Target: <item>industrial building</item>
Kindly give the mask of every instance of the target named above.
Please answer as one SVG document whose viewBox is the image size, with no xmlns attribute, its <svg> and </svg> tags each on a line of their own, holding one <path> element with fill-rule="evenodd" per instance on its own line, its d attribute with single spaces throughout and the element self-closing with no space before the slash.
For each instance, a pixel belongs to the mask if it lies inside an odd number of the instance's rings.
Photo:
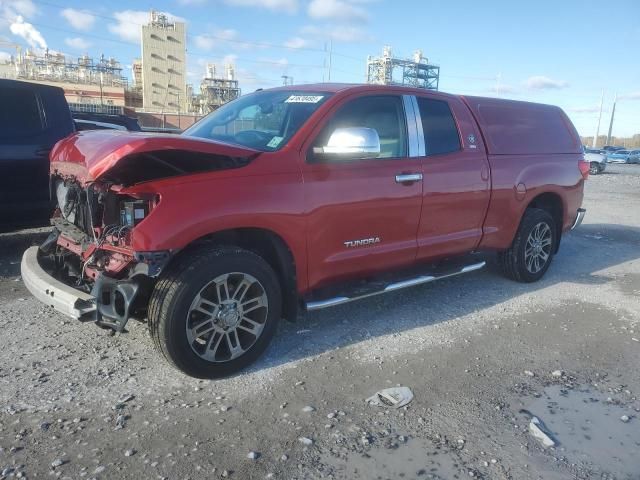
<svg viewBox="0 0 640 480">
<path fill-rule="evenodd" d="M 386 85 L 401 85 L 434 90 L 438 90 L 439 80 L 439 71 L 440 67 L 429 63 L 427 58 L 423 57 L 422 50 L 417 50 L 411 60 L 407 59 L 393 58 L 391 46 L 384 46 L 382 57 L 375 57 L 369 56 L 367 59 L 367 83 Z"/>
<path fill-rule="evenodd" d="M 142 26 L 142 83 L 143 107 L 145 111 L 158 113 L 173 112 L 187 112 L 191 101 L 187 98 L 186 77 L 186 31 L 184 22 L 170 21 L 166 15 L 155 11 L 150 11 L 150 24 Z"/>
<path fill-rule="evenodd" d="M 235 77 L 235 67 L 231 64 L 224 65 L 225 74 L 223 78 L 216 75 L 216 66 L 212 64 L 208 64 L 206 68 L 206 73 L 200 85 L 200 94 L 192 96 L 192 104 L 194 112 L 202 115 L 210 113 L 224 104 L 239 97 L 241 93 L 238 81 Z"/>
<path fill-rule="evenodd" d="M 38 54 L 30 50 L 23 52 L 18 47 L 15 54 L 8 62 L 0 64 L 0 78 L 8 78 L 57 86 L 63 88 L 67 100 L 72 108 L 79 111 L 86 111 L 112 113 L 119 113 L 125 105 L 125 91 L 128 85 L 128 81 L 122 74 L 122 66 L 116 59 L 102 57 L 96 61 L 87 55 L 71 60 L 61 53 L 46 51 L 42 54 Z"/>
</svg>

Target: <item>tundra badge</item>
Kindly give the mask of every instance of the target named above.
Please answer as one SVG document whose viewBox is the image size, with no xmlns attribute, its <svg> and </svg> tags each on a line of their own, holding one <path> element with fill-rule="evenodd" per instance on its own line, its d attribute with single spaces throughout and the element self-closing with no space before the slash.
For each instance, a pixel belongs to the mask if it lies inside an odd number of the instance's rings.
<svg viewBox="0 0 640 480">
<path fill-rule="evenodd" d="M 356 240 L 346 241 L 345 240 L 344 244 L 347 248 L 351 248 L 356 247 L 371 245 L 379 243 L 381 241 L 379 237 L 373 237 L 369 238 Z"/>
</svg>

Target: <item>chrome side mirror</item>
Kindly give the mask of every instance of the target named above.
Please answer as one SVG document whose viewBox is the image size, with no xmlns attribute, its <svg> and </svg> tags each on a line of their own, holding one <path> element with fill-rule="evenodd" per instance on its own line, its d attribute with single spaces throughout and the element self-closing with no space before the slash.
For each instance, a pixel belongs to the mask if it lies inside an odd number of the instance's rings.
<svg viewBox="0 0 640 480">
<path fill-rule="evenodd" d="M 331 135 L 326 146 L 314 148 L 314 153 L 339 159 L 375 158 L 380 152 L 380 140 L 377 131 L 374 129 L 362 127 L 349 127 L 347 128 L 337 128 Z"/>
</svg>

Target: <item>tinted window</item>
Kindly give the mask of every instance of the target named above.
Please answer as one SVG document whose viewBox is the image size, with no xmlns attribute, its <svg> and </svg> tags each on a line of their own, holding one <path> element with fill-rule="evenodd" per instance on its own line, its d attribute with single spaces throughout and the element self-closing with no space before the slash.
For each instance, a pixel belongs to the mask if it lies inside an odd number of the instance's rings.
<svg viewBox="0 0 640 480">
<path fill-rule="evenodd" d="M 263 151 L 274 151 L 282 148 L 310 117 L 329 97 L 330 93 L 287 90 L 258 91 L 242 97 L 224 105 L 185 131 L 182 135 L 205 138 L 244 146 Z"/>
<path fill-rule="evenodd" d="M 403 104 L 399 96 L 367 96 L 350 101 L 337 112 L 325 127 L 314 143 L 314 147 L 321 147 L 327 145 L 330 136 L 337 128 L 358 127 L 370 128 L 377 131 L 380 141 L 381 153 L 372 158 L 393 158 L 406 156 L 406 133 Z"/>
<path fill-rule="evenodd" d="M 27 89 L 17 88 L 0 88 L 0 123 L 0 136 L 7 138 L 13 136 L 23 136 L 38 133 L 42 130 L 42 125 L 39 108 L 36 95 Z"/>
<path fill-rule="evenodd" d="M 453 117 L 447 102 L 425 98 L 417 97 L 425 139 L 426 154 L 431 155 L 442 154 L 457 151 L 461 149 L 458 131 Z"/>
</svg>

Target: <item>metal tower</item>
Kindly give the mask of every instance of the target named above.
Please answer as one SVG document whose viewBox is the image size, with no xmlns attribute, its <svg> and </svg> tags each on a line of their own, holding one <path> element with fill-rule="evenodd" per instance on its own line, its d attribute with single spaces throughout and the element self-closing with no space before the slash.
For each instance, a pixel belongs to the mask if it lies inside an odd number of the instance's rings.
<svg viewBox="0 0 640 480">
<path fill-rule="evenodd" d="M 423 57 L 421 49 L 414 53 L 413 60 L 394 58 L 392 54 L 392 48 L 389 46 L 384 46 L 382 57 L 375 58 L 370 55 L 367 59 L 367 83 L 389 85 L 403 85 L 434 90 L 438 90 L 439 78 L 439 72 L 440 66 L 429 64 L 427 58 Z"/>
</svg>

